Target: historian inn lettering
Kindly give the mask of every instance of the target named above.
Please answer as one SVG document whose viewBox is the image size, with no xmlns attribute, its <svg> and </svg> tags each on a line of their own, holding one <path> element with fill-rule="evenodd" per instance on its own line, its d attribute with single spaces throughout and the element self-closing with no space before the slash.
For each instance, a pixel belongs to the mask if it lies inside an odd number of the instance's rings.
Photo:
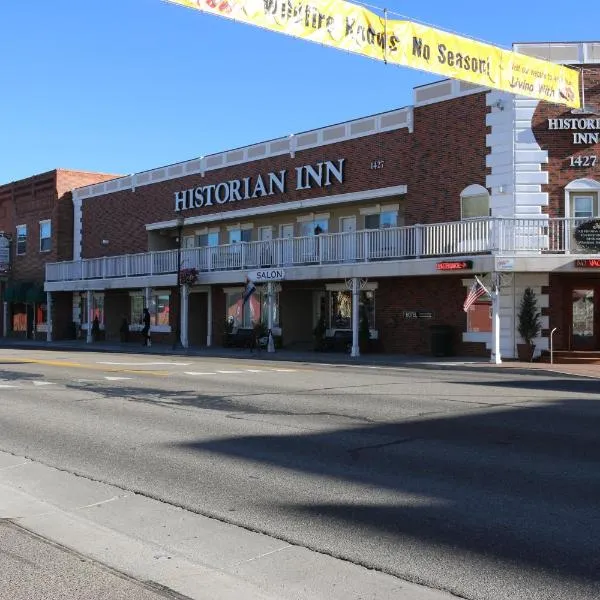
<svg viewBox="0 0 600 600">
<path fill-rule="evenodd" d="M 181 211 L 218 205 L 285 193 L 287 188 L 288 170 L 279 171 L 212 184 L 179 191 L 174 193 L 175 211 Z M 304 165 L 294 169 L 294 190 L 305 190 L 317 187 L 326 187 L 331 185 L 335 182 L 343 183 L 345 158 L 334 161 L 319 162 L 314 165 Z"/>
</svg>

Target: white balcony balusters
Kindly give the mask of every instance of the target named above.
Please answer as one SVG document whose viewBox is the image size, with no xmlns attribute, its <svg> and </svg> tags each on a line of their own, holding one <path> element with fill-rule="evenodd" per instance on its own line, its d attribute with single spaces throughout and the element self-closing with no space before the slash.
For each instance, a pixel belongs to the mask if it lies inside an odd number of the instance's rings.
<svg viewBox="0 0 600 600">
<path fill-rule="evenodd" d="M 253 268 L 337 264 L 410 259 L 433 256 L 471 255 L 481 253 L 538 255 L 542 253 L 581 253 L 590 251 L 578 246 L 574 236 L 575 228 L 587 219 L 548 219 L 541 215 L 529 218 L 483 218 L 450 223 L 441 223 L 318 235 L 185 249 L 182 252 L 182 268 L 196 268 L 201 272 L 211 271 L 242 270 Z M 69 281 L 85 279 L 119 278 L 176 273 L 177 265 L 177 250 L 164 251 L 89 259 L 68 262 L 46 264 L 46 281 Z"/>
</svg>

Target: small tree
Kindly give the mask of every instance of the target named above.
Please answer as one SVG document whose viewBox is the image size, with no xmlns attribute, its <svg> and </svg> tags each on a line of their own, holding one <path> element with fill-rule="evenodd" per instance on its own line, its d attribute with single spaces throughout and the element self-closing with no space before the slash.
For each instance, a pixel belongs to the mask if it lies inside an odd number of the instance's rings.
<svg viewBox="0 0 600 600">
<path fill-rule="evenodd" d="M 533 341 L 540 333 L 542 328 L 541 321 L 541 315 L 537 308 L 537 300 L 534 291 L 528 286 L 523 294 L 518 315 L 518 332 L 526 344 L 531 346 Z"/>
</svg>

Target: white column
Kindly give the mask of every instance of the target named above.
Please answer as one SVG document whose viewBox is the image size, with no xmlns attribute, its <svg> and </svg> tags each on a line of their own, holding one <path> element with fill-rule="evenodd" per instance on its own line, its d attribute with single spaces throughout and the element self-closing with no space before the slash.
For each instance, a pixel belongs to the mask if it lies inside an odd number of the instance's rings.
<svg viewBox="0 0 600 600">
<path fill-rule="evenodd" d="M 183 348 L 187 348 L 189 344 L 188 339 L 189 317 L 189 286 L 185 284 L 180 287 L 180 293 L 182 294 L 181 303 L 180 328 L 181 338 L 180 342 Z"/>
<path fill-rule="evenodd" d="M 268 329 L 268 340 L 267 351 L 271 353 L 275 351 L 274 343 L 272 334 L 273 322 L 273 311 L 274 289 L 274 285 L 272 281 L 267 282 L 267 289 L 268 319 L 267 323 Z"/>
<path fill-rule="evenodd" d="M 146 287 L 144 290 L 144 298 L 145 308 L 146 308 L 150 309 L 151 293 L 152 289 L 150 287 Z"/>
<path fill-rule="evenodd" d="M 92 338 L 92 332 L 93 310 L 93 296 L 92 291 L 88 290 L 86 294 L 87 304 L 87 328 L 86 343 L 92 343 L 93 339 Z"/>
<path fill-rule="evenodd" d="M 7 337 L 8 331 L 8 320 L 9 316 L 8 311 L 8 302 L 4 301 L 3 304 L 3 337 Z"/>
<path fill-rule="evenodd" d="M 212 326 L 213 322 L 212 315 L 213 310 L 212 309 L 212 288 L 210 285 L 207 292 L 207 342 L 206 340 L 207 347 L 212 347 Z"/>
<path fill-rule="evenodd" d="M 52 296 L 51 292 L 46 292 L 47 318 L 47 333 L 46 340 L 50 343 L 52 340 L 52 331 L 53 327 L 52 312 Z"/>
<path fill-rule="evenodd" d="M 359 340 L 359 310 L 360 294 L 359 279 L 355 277 L 352 280 L 352 342 L 351 357 L 360 357 Z"/>
<path fill-rule="evenodd" d="M 500 289 L 495 280 L 497 278 L 494 276 L 492 291 L 492 346 L 490 362 L 494 364 L 501 364 L 500 337 Z"/>
</svg>

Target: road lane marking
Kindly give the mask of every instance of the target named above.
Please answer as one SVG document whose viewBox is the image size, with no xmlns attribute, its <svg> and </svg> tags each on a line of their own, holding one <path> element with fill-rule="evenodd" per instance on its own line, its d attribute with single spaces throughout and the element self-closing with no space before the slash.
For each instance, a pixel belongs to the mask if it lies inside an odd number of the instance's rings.
<svg viewBox="0 0 600 600">
<path fill-rule="evenodd" d="M 294 372 L 297 370 L 293 369 L 272 369 L 276 372 Z"/>
<path fill-rule="evenodd" d="M 119 377 L 105 376 L 104 378 L 109 381 L 132 380 L 131 379 L 133 378 L 129 377 Z"/>
<path fill-rule="evenodd" d="M 53 382 L 43 381 L 33 381 L 33 385 L 36 386 L 57 385 Z"/>
<path fill-rule="evenodd" d="M 240 370 L 218 370 L 217 373 L 222 374 L 241 374 L 245 372 L 241 370 Z"/>
<path fill-rule="evenodd" d="M 215 375 L 218 373 L 214 372 L 196 372 L 192 371 L 190 372 L 185 372 L 186 375 L 198 376 L 205 375 Z"/>
<path fill-rule="evenodd" d="M 192 363 L 174 362 L 159 362 L 155 361 L 151 362 L 128 362 L 106 361 L 96 361 L 97 364 L 107 365 L 122 366 L 184 366 L 188 366 Z"/>
</svg>

